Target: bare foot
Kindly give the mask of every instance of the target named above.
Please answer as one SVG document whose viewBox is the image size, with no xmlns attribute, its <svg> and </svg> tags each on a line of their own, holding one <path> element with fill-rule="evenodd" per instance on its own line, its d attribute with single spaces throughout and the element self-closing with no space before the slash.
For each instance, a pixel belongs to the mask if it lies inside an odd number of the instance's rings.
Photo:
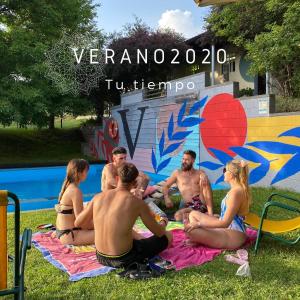
<svg viewBox="0 0 300 300">
<path fill-rule="evenodd" d="M 199 245 L 197 243 L 193 242 L 189 239 L 187 239 L 183 241 L 183 244 L 188 247 L 193 247 Z"/>
</svg>

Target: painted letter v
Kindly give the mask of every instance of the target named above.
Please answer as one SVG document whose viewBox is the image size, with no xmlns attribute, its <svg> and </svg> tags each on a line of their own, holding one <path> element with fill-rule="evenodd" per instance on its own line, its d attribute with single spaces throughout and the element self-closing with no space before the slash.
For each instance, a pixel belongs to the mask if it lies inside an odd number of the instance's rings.
<svg viewBox="0 0 300 300">
<path fill-rule="evenodd" d="M 147 106 L 145 107 L 141 107 L 137 109 L 141 111 L 141 113 L 135 139 L 133 143 L 129 127 L 127 120 L 126 113 L 130 110 L 128 109 L 127 109 L 119 111 L 118 112 L 121 116 L 122 121 L 125 135 L 127 142 L 129 153 L 132 160 L 133 158 L 137 143 L 140 132 L 141 127 L 145 110 L 149 107 Z"/>
</svg>

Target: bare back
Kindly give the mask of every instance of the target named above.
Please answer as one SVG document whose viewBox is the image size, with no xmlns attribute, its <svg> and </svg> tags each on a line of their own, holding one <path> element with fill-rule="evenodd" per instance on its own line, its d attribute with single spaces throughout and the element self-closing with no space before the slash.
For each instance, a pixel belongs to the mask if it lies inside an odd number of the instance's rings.
<svg viewBox="0 0 300 300">
<path fill-rule="evenodd" d="M 140 216 L 143 222 L 151 232 L 158 236 L 162 236 L 165 232 L 164 228 L 161 225 L 157 224 L 149 208 L 144 202 L 144 201 L 134 196 L 127 190 L 116 188 L 116 189 L 103 192 L 94 198 L 93 211 L 93 216 L 95 232 L 95 244 L 98 251 L 107 255 L 120 255 L 125 253 L 132 248 L 133 240 L 133 227 L 138 217 Z"/>
<path fill-rule="evenodd" d="M 63 214 L 59 213 L 57 214 L 56 227 L 61 230 L 68 229 L 72 229 L 74 226 L 75 219 L 77 215 L 81 212 L 83 208 L 83 204 L 82 193 L 78 187 L 73 184 L 69 185 L 64 193 L 60 202 L 60 206 L 61 210 L 73 210 L 73 213 L 69 214 Z"/>
<path fill-rule="evenodd" d="M 127 191 L 123 190 L 121 191 L 116 189 L 101 193 L 98 199 L 95 199 L 93 211 L 94 225 L 96 230 L 95 243 L 97 250 L 108 255 L 119 255 L 131 249 L 133 240 L 132 235 L 132 229 L 134 224 L 140 213 L 140 209 L 141 201 Z"/>
</svg>

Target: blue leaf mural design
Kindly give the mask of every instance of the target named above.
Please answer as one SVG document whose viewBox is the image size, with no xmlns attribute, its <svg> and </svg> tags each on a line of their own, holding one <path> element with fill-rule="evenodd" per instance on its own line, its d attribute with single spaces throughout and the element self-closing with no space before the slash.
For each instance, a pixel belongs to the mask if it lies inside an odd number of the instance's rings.
<svg viewBox="0 0 300 300">
<path fill-rule="evenodd" d="M 175 124 L 178 127 L 192 127 L 199 124 L 205 120 L 203 118 L 195 117 L 191 117 L 192 114 L 197 112 L 200 108 L 204 106 L 209 96 L 207 96 L 193 104 L 189 112 L 185 118 L 185 114 L 187 105 L 187 100 L 184 101 L 179 110 L 176 124 L 174 118 L 174 114 L 172 113 L 169 119 L 169 121 L 166 136 L 167 134 L 168 141 L 179 141 L 171 144 L 165 149 L 166 139 L 165 130 L 163 130 L 159 143 L 159 152 L 159 159 L 155 157 L 154 151 L 152 148 L 152 164 L 154 169 L 157 174 L 166 167 L 169 163 L 172 157 L 168 159 L 161 161 L 165 155 L 167 155 L 175 151 L 184 143 L 186 139 L 194 130 L 174 132 L 175 128 Z M 157 165 L 159 160 L 161 162 L 157 167 Z"/>
<path fill-rule="evenodd" d="M 215 183 L 216 184 L 218 184 L 224 181 L 224 174 L 222 174 L 217 180 Z"/>
<path fill-rule="evenodd" d="M 252 146 L 254 147 L 270 153 L 277 154 L 294 154 L 298 152 L 300 152 L 300 147 L 298 146 L 287 144 L 279 142 L 265 141 L 258 141 L 260 142 L 255 142 L 247 143 L 246 145 Z"/>
<path fill-rule="evenodd" d="M 209 148 L 209 149 L 217 158 L 223 165 L 224 165 L 228 164 L 226 163 L 232 160 L 233 158 L 229 155 L 223 151 L 218 149 L 213 148 Z"/>
<path fill-rule="evenodd" d="M 171 157 L 165 160 L 160 163 L 157 169 L 157 173 L 158 173 L 166 167 L 167 167 L 167 166 L 169 163 L 171 159 Z"/>
<path fill-rule="evenodd" d="M 221 164 L 215 163 L 208 161 L 204 161 L 206 162 L 202 162 L 198 164 L 201 167 L 208 168 L 206 169 L 212 170 L 216 170 L 221 167 L 223 167 L 223 165 Z"/>
<path fill-rule="evenodd" d="M 299 172 L 300 170 L 300 153 L 298 153 L 289 160 L 281 169 L 276 175 L 272 181 L 271 184 L 274 184 L 291 176 Z"/>
<path fill-rule="evenodd" d="M 256 168 L 251 171 L 249 177 L 249 184 L 253 184 L 257 182 L 263 178 L 267 173 L 268 172 L 270 167 L 270 162 L 269 164 L 268 160 L 266 164 L 262 164 Z"/>
<path fill-rule="evenodd" d="M 173 132 L 174 128 L 174 124 L 173 113 L 172 113 L 169 121 L 168 128 L 168 139 L 171 140 L 172 140 Z"/>
<path fill-rule="evenodd" d="M 163 156 L 164 149 L 165 137 L 164 130 L 163 130 L 160 141 L 159 146 L 160 156 Z"/>
<path fill-rule="evenodd" d="M 176 150 L 182 143 L 183 142 L 178 142 L 180 143 L 175 143 L 168 146 L 166 150 L 163 152 L 163 156 L 172 152 Z"/>
<path fill-rule="evenodd" d="M 152 147 L 152 152 L 151 159 L 153 168 L 155 171 L 156 173 L 157 163 L 157 162 L 155 154 L 153 149 Z"/>
<path fill-rule="evenodd" d="M 300 138 L 300 127 L 296 127 L 296 128 L 291 129 L 280 134 L 279 137 L 286 136 L 295 137 Z"/>
<path fill-rule="evenodd" d="M 179 125 L 180 126 L 182 125 L 180 125 L 184 116 L 186 108 L 187 102 L 186 100 L 185 100 L 180 110 L 178 115 L 177 122 Z"/>
<path fill-rule="evenodd" d="M 205 120 L 202 118 L 190 117 L 188 118 L 187 118 L 183 121 L 181 122 L 180 126 L 185 127 L 191 127 L 199 124 Z"/>
<path fill-rule="evenodd" d="M 268 161 L 268 160 L 258 153 L 250 149 L 243 147 L 230 147 L 230 149 L 244 159 L 257 163 L 267 163 Z"/>
<path fill-rule="evenodd" d="M 205 96 L 204 98 L 199 101 L 194 103 L 194 104 L 191 108 L 189 114 L 192 115 L 197 111 L 204 106 L 208 98 L 208 96 Z"/>
<path fill-rule="evenodd" d="M 184 132 L 178 132 L 174 134 L 170 140 L 181 140 L 186 138 L 189 134 L 193 132 L 194 131 L 186 131 Z"/>
</svg>

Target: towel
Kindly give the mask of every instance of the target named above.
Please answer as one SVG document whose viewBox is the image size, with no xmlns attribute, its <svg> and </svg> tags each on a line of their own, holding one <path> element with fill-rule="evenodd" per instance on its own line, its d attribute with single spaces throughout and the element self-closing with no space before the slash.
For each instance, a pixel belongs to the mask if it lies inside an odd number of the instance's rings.
<svg viewBox="0 0 300 300">
<path fill-rule="evenodd" d="M 100 264 L 97 260 L 95 253 L 95 248 L 89 252 L 81 252 L 77 253 L 71 248 L 62 244 L 58 239 L 52 236 L 52 231 L 44 233 L 37 232 L 33 235 L 32 240 L 33 245 L 40 251 L 46 260 L 56 267 L 65 272 L 69 275 L 69 281 L 77 281 L 83 278 L 92 277 L 101 275 L 106 274 L 114 268 L 104 266 Z"/>
</svg>

